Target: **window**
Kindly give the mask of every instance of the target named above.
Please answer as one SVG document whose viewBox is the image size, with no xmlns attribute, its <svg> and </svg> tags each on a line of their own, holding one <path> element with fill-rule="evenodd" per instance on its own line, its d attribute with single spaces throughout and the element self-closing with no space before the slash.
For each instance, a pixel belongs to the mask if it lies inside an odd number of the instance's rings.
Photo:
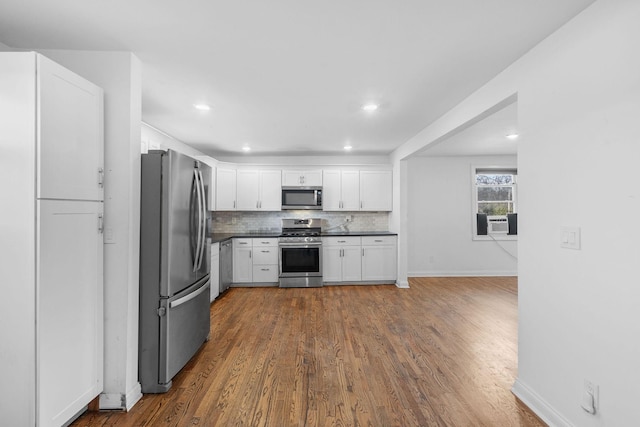
<svg viewBox="0 0 640 427">
<path fill-rule="evenodd" d="M 473 181 L 473 206 L 472 210 L 474 226 L 473 239 L 478 240 L 492 239 L 507 240 L 516 239 L 517 229 L 517 215 L 512 215 L 517 213 L 517 169 L 504 167 L 472 167 Z"/>
<path fill-rule="evenodd" d="M 476 195 L 476 213 L 484 213 L 490 216 L 505 216 L 511 213 L 516 213 L 516 183 L 517 171 L 504 169 L 482 169 L 478 168 L 475 173 Z"/>
</svg>

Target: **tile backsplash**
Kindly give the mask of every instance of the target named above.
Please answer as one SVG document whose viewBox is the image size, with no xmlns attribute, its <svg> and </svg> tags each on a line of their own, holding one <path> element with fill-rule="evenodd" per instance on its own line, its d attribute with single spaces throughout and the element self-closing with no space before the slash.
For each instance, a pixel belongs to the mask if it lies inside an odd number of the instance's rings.
<svg viewBox="0 0 640 427">
<path fill-rule="evenodd" d="M 343 230 L 354 231 L 388 231 L 389 223 L 389 212 L 335 212 L 313 211 L 293 211 L 261 212 L 233 211 L 217 211 L 211 212 L 211 230 L 215 233 L 242 233 L 259 231 L 276 232 L 281 232 L 281 220 L 285 218 L 321 218 L 323 231 Z"/>
</svg>

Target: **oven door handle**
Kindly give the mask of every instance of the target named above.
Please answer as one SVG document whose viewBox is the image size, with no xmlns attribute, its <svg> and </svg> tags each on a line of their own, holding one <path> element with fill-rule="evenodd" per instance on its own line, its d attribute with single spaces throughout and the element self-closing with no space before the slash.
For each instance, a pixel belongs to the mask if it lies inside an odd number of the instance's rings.
<svg viewBox="0 0 640 427">
<path fill-rule="evenodd" d="M 316 243 L 314 242 L 302 242 L 298 243 L 279 243 L 279 247 L 290 247 L 309 248 L 318 247 L 323 246 L 321 242 Z"/>
</svg>

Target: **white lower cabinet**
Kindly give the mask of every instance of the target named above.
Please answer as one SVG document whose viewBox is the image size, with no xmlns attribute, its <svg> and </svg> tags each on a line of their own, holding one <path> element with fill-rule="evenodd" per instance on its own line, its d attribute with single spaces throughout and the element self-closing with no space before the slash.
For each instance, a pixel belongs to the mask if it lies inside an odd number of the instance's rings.
<svg viewBox="0 0 640 427">
<path fill-rule="evenodd" d="M 233 238 L 233 283 L 278 283 L 278 242 L 277 238 Z"/>
<path fill-rule="evenodd" d="M 352 282 L 361 281 L 361 237 L 323 237 L 323 282 Z"/>
<path fill-rule="evenodd" d="M 252 239 L 246 238 L 233 238 L 233 283 L 250 283 L 253 278 L 252 243 Z"/>
<path fill-rule="evenodd" d="M 395 281 L 397 274 L 397 251 L 396 236 L 362 236 L 362 281 Z"/>
<path fill-rule="evenodd" d="M 396 281 L 397 275 L 397 239 L 395 235 L 365 236 L 360 237 L 350 236 L 339 236 L 323 237 L 323 281 L 327 283 L 352 283 L 356 282 L 369 283 L 392 283 Z"/>
<path fill-rule="evenodd" d="M 253 283 L 269 283 L 278 282 L 279 271 L 278 270 L 278 238 L 253 238 Z"/>
<path fill-rule="evenodd" d="M 210 257 L 210 300 L 212 303 L 214 299 L 218 297 L 220 290 L 220 254 L 219 252 L 220 248 L 220 244 L 217 242 L 210 245 L 211 250 Z"/>
</svg>

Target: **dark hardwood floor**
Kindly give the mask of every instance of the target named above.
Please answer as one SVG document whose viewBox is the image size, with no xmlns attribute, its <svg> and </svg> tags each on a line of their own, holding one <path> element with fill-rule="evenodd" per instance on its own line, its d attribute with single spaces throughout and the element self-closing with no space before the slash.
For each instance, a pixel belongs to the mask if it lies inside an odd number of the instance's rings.
<svg viewBox="0 0 640 427">
<path fill-rule="evenodd" d="M 542 422 L 510 393 L 510 389 L 516 377 L 517 363 L 517 278 L 422 278 L 410 280 L 410 289 L 399 289 L 394 286 L 338 286 L 302 289 L 261 288 L 232 288 L 211 306 L 211 339 L 174 379 L 172 390 L 165 394 L 147 395 L 128 412 L 87 412 L 72 425 L 78 426 L 421 426 L 543 426 Z"/>
</svg>

